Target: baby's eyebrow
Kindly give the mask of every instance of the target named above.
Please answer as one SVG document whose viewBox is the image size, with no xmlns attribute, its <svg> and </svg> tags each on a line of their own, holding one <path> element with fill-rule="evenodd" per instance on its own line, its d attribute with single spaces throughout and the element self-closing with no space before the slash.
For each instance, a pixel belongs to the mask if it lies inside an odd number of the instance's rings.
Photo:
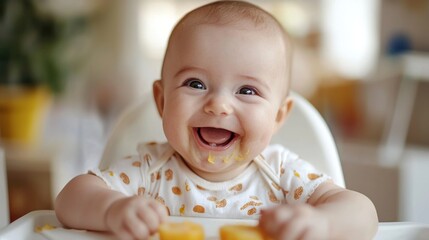
<svg viewBox="0 0 429 240">
<path fill-rule="evenodd" d="M 256 82 L 264 87 L 264 88 L 269 89 L 269 85 L 264 81 L 256 77 L 251 76 L 247 75 L 239 75 L 240 78 L 248 80 L 255 82 Z"/>
<path fill-rule="evenodd" d="M 197 67 L 190 66 L 186 66 L 182 68 L 173 76 L 176 77 L 186 72 L 191 71 L 205 72 L 205 70 L 201 68 Z"/>
</svg>

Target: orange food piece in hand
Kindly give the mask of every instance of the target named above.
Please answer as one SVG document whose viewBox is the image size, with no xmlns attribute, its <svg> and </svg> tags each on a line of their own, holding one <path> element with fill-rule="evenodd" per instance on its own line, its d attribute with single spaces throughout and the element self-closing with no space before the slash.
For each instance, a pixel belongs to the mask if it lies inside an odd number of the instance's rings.
<svg viewBox="0 0 429 240">
<path fill-rule="evenodd" d="M 219 230 L 221 240 L 267 240 L 270 239 L 266 237 L 262 232 L 258 226 L 245 225 L 241 225 L 237 224 L 238 225 L 226 225 L 222 226 Z"/>
<path fill-rule="evenodd" d="M 204 230 L 202 226 L 202 225 L 196 223 L 190 222 L 184 221 L 186 222 L 174 223 L 173 222 L 165 223 L 161 224 L 159 228 L 159 234 L 160 240 L 173 240 L 171 239 L 178 240 L 204 240 L 205 236 L 204 235 Z"/>
</svg>

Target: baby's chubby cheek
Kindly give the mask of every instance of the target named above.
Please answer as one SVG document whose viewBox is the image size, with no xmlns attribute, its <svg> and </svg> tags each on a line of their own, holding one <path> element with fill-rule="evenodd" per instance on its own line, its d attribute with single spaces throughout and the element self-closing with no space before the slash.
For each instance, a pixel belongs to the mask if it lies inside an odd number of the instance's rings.
<svg viewBox="0 0 429 240">
<path fill-rule="evenodd" d="M 242 141 L 240 148 L 245 149 L 250 149 L 251 152 L 259 152 L 259 153 L 264 149 L 265 149 L 270 142 L 272 137 L 272 134 L 268 131 L 264 131 L 257 137 L 250 139 L 246 139 Z"/>
</svg>

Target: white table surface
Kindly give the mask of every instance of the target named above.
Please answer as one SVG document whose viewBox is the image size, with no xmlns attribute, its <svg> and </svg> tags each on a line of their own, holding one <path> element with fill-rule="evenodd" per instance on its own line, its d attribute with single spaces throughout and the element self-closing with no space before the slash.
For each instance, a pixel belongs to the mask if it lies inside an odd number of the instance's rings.
<svg viewBox="0 0 429 240">
<path fill-rule="evenodd" d="M 55 216 L 54 210 L 41 210 L 29 213 L 0 230 L 0 240 L 60 240 L 111 240 L 115 239 L 113 236 L 101 233 L 87 231 L 68 229 L 63 228 Z M 429 225 L 417 223 L 403 222 L 392 222 L 390 223 L 380 223 L 378 232 L 374 240 L 418 240 L 429 239 Z M 217 232 L 220 225 L 236 223 L 256 224 L 256 220 L 237 220 L 225 219 L 203 218 L 197 218 L 174 217 L 169 217 L 173 221 L 194 220 L 204 226 L 207 239 L 218 239 Z M 41 232 L 36 230 L 42 228 Z M 156 235 L 153 239 L 157 239 Z M 55 229 L 49 229 L 53 227 Z"/>
</svg>

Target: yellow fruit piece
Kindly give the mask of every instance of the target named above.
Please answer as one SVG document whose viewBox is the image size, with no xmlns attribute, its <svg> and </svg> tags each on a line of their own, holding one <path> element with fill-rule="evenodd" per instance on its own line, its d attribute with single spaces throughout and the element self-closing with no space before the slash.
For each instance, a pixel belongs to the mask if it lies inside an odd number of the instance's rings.
<svg viewBox="0 0 429 240">
<path fill-rule="evenodd" d="M 264 235 L 258 226 L 244 225 L 224 225 L 219 229 L 220 237 L 221 240 L 267 240 L 270 239 L 264 236 Z"/>
<path fill-rule="evenodd" d="M 204 240 L 205 236 L 204 235 L 204 230 L 202 226 L 202 225 L 196 223 L 190 222 L 188 222 L 184 221 L 186 222 L 174 223 L 171 222 L 167 223 L 161 224 L 159 228 L 159 234 L 160 240 Z"/>
</svg>

